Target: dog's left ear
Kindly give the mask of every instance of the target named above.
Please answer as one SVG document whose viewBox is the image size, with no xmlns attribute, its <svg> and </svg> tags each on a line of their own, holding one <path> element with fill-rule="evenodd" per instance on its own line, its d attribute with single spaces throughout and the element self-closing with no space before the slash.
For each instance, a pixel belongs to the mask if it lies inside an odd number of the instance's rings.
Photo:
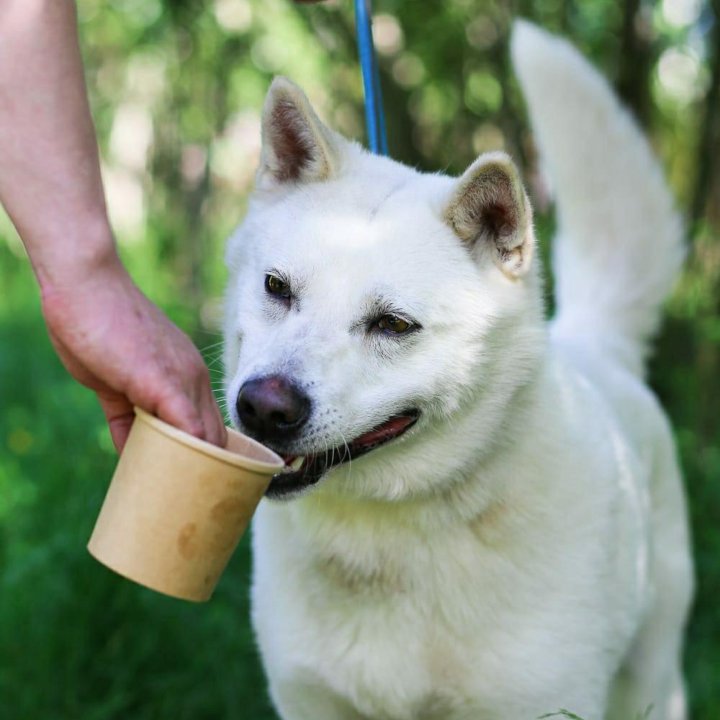
<svg viewBox="0 0 720 720">
<path fill-rule="evenodd" d="M 302 90 L 286 78 L 278 77 L 272 82 L 265 101 L 262 120 L 262 146 L 260 166 L 257 176 L 257 184 L 259 188 L 270 189 L 287 184 L 322 181 L 331 177 L 337 169 L 339 155 L 337 145 L 337 136 L 320 121 Z"/>
<path fill-rule="evenodd" d="M 489 253 L 496 265 L 509 277 L 515 279 L 525 274 L 530 267 L 534 245 L 534 235 L 532 225 L 532 211 L 515 165 L 507 154 L 500 152 L 484 154 L 470 166 L 459 180 L 450 202 L 445 211 L 445 219 L 462 241 L 478 255 Z"/>
</svg>

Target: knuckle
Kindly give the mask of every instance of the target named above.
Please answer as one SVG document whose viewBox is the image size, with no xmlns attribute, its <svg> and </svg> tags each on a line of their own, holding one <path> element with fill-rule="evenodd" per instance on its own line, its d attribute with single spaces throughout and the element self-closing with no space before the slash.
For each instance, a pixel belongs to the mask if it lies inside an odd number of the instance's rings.
<svg viewBox="0 0 720 720">
<path fill-rule="evenodd" d="M 202 422 L 198 419 L 189 419 L 187 423 L 186 430 L 189 434 L 193 435 L 201 439 L 206 439 L 206 434 L 204 426 Z"/>
<path fill-rule="evenodd" d="M 205 382 L 209 383 L 210 377 L 209 369 L 207 367 L 204 362 L 200 359 L 195 367 L 195 375 L 201 382 L 205 383 Z"/>
</svg>

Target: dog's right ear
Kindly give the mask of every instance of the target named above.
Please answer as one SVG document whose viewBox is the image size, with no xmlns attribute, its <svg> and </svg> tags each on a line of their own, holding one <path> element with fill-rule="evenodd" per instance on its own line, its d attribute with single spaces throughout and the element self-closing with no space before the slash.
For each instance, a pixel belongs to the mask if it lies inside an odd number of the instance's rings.
<svg viewBox="0 0 720 720">
<path fill-rule="evenodd" d="M 319 119 L 302 90 L 286 78 L 277 77 L 271 85 L 264 105 L 262 123 L 262 146 L 260 167 L 257 176 L 257 187 L 263 189 L 271 189 L 282 185 L 321 181 L 330 178 L 336 171 L 339 155 L 335 136 Z"/>
</svg>

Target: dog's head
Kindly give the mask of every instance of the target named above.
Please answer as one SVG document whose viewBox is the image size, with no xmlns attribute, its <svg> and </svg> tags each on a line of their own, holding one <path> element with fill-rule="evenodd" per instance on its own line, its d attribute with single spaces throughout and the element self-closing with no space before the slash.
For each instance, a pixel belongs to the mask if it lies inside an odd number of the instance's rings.
<svg viewBox="0 0 720 720">
<path fill-rule="evenodd" d="M 226 396 L 234 423 L 284 456 L 289 466 L 271 482 L 270 496 L 293 495 L 328 477 L 325 486 L 376 497 L 396 497 L 428 491 L 477 455 L 501 429 L 505 405 L 536 365 L 541 311 L 536 273 L 530 269 L 534 243 L 530 207 L 512 161 L 501 152 L 482 156 L 459 179 L 421 173 L 386 158 L 372 155 L 323 126 L 300 89 L 280 78 L 271 85 L 264 110 L 261 166 L 247 216 L 227 247 L 230 276 L 225 319 Z M 478 424 L 468 435 L 467 422 Z"/>
</svg>

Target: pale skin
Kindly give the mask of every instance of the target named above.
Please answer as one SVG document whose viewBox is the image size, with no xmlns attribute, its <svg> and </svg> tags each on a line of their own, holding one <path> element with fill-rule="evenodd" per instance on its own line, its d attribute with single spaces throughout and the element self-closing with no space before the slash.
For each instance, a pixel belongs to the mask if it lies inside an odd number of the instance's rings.
<svg viewBox="0 0 720 720">
<path fill-rule="evenodd" d="M 0 4 L 0 202 L 10 216 L 28 252 L 41 291 L 42 307 L 49 334 L 60 358 L 73 377 L 97 394 L 117 449 L 121 452 L 133 421 L 133 405 L 137 405 L 181 429 L 220 446 L 225 444 L 226 432 L 210 387 L 208 371 L 194 344 L 137 288 L 119 259 L 107 215 L 100 172 L 95 134 L 87 99 L 77 35 L 75 5 L 72 0 L 3 0 Z"/>
</svg>

